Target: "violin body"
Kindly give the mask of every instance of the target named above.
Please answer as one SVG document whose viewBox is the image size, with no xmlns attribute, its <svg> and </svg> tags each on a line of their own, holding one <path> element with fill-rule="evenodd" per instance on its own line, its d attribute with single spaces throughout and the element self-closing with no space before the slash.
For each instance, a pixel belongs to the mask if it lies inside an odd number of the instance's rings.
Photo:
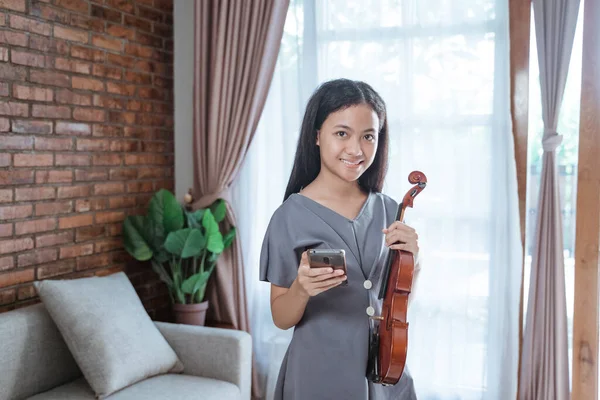
<svg viewBox="0 0 600 400">
<path fill-rule="evenodd" d="M 371 311 L 367 311 L 371 319 L 378 322 L 377 326 L 372 329 L 369 352 L 369 363 L 367 376 L 371 381 L 385 385 L 395 385 L 401 377 L 405 367 L 408 349 L 408 329 L 409 325 L 407 320 L 408 302 L 412 287 L 414 272 L 414 254 L 403 250 L 390 250 L 387 257 L 384 272 L 384 279 L 380 288 L 379 299 L 383 299 L 381 316 L 373 316 Z M 418 171 L 413 171 L 409 176 L 409 182 L 416 185 L 407 192 L 398 208 L 396 220 L 403 221 L 405 208 L 413 206 L 413 199 L 425 188 L 427 180 L 424 174 Z"/>
</svg>

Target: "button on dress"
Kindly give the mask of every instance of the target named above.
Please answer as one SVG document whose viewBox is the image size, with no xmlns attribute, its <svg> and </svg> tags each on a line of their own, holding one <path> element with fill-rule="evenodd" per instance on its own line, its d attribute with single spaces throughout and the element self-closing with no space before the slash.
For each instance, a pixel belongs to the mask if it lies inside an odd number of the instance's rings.
<svg viewBox="0 0 600 400">
<path fill-rule="evenodd" d="M 270 282 L 278 286 L 289 288 L 297 276 L 297 269 L 303 252 L 308 249 L 345 249 L 349 285 L 335 287 L 310 298 L 302 318 L 294 328 L 293 336 L 281 366 L 275 390 L 275 400 L 313 400 L 328 399 L 361 400 L 381 399 L 416 400 L 413 383 L 407 368 L 397 385 L 387 387 L 369 382 L 366 378 L 369 338 L 369 319 L 366 313 L 367 307 L 372 306 L 379 316 L 382 301 L 377 299 L 385 260 L 389 250 L 385 245 L 385 235 L 381 232 L 394 221 L 398 203 L 388 196 L 378 192 L 370 192 L 358 215 L 353 219 L 349 219 L 327 207 L 301 194 L 292 194 L 273 214 L 264 237 L 260 258 L 260 280 Z M 364 285 L 366 279 L 373 283 L 368 291 Z"/>
</svg>

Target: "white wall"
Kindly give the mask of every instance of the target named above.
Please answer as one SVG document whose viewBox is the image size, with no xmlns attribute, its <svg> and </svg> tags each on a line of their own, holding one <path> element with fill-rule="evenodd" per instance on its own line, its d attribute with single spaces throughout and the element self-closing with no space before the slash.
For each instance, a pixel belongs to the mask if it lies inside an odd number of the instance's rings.
<svg viewBox="0 0 600 400">
<path fill-rule="evenodd" d="M 193 123 L 193 90 L 194 18 L 194 0 L 174 0 L 174 96 L 175 160 L 175 194 L 180 201 L 189 188 L 193 187 L 193 154 L 192 145 Z"/>
</svg>

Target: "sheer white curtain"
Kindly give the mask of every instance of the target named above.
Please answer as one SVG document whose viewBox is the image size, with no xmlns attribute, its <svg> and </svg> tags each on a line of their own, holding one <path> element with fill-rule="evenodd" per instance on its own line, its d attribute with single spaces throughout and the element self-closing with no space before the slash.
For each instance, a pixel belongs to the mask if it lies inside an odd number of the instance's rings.
<svg viewBox="0 0 600 400">
<path fill-rule="evenodd" d="M 427 174 L 429 185 L 406 214 L 406 221 L 420 233 L 423 269 L 410 312 L 410 345 L 408 365 L 417 386 L 419 399 L 514 399 L 516 392 L 518 349 L 518 321 L 521 258 L 516 181 L 509 110 L 508 37 L 508 0 L 295 0 L 290 6 L 276 72 L 259 128 L 233 193 L 246 263 L 249 304 L 256 357 L 268 399 L 292 331 L 281 331 L 272 324 L 269 302 L 269 285 L 258 281 L 258 262 L 261 242 L 272 212 L 280 205 L 293 160 L 301 120 L 308 97 L 320 82 L 339 77 L 363 80 L 372 85 L 387 102 L 391 135 L 390 166 L 384 192 L 399 200 L 409 187 L 406 176 L 415 168 Z"/>
</svg>

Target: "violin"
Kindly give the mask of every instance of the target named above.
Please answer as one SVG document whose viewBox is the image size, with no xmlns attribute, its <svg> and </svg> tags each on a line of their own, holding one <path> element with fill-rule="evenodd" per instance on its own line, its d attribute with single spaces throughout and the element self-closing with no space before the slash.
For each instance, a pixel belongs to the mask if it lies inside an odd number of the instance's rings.
<svg viewBox="0 0 600 400">
<path fill-rule="evenodd" d="M 389 250 L 383 272 L 383 278 L 378 298 L 383 300 L 381 316 L 375 316 L 373 307 L 368 307 L 367 313 L 376 326 L 371 329 L 367 373 L 367 378 L 373 382 L 388 386 L 393 386 L 398 382 L 404 370 L 408 351 L 408 325 L 407 318 L 408 300 L 412 287 L 414 271 L 414 254 L 403 250 Z M 414 171 L 409 174 L 408 181 L 414 185 L 405 195 L 397 210 L 396 220 L 404 222 L 404 213 L 407 207 L 413 207 L 413 199 L 426 187 L 427 179 L 421 171 Z"/>
</svg>

